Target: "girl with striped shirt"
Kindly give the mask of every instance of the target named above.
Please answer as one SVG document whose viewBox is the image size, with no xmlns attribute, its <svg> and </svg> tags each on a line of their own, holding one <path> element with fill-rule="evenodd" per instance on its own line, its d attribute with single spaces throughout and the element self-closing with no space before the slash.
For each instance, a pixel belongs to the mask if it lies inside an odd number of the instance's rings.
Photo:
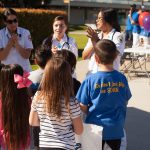
<svg viewBox="0 0 150 150">
<path fill-rule="evenodd" d="M 71 71 L 70 65 L 64 60 L 61 58 L 53 58 L 48 61 L 48 62 L 45 68 L 43 76 L 41 83 L 40 90 L 36 93 L 34 98 L 32 102 L 32 105 L 29 120 L 30 125 L 35 126 L 40 126 L 39 142 L 39 146 L 41 150 L 74 150 L 75 142 L 75 136 L 74 138 L 75 133 L 79 135 L 80 134 L 82 133 L 83 129 L 82 121 L 80 115 L 80 108 L 75 98 L 74 99 Z"/>
</svg>

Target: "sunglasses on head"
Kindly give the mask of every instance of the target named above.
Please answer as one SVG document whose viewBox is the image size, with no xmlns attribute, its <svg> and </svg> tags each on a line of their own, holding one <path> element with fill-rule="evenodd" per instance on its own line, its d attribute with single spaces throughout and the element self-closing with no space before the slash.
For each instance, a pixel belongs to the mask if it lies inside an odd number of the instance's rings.
<svg viewBox="0 0 150 150">
<path fill-rule="evenodd" d="M 9 24 L 17 23 L 18 21 L 16 18 L 12 20 L 7 20 L 6 22 Z"/>
</svg>

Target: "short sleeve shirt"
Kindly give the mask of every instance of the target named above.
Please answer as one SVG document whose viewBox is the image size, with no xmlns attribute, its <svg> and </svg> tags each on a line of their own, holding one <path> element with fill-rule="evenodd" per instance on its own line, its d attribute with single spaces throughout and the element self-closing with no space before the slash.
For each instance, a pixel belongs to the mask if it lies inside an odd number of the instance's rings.
<svg viewBox="0 0 150 150">
<path fill-rule="evenodd" d="M 43 111 L 45 107 L 44 106 L 45 103 L 43 99 L 39 100 L 36 103 L 35 98 L 36 100 L 35 96 L 32 103 L 32 109 L 38 113 L 38 115 L 40 122 L 40 129 L 41 131 L 39 135 L 40 142 L 39 146 L 42 147 L 49 147 L 66 149 L 70 150 L 74 150 L 75 143 L 75 139 L 73 130 L 72 125 L 72 119 L 74 119 L 80 116 L 80 114 L 81 114 L 79 105 L 76 99 L 74 98 L 70 98 L 70 111 L 69 113 L 65 105 L 63 97 L 61 100 L 62 112 L 62 116 L 59 120 L 57 117 L 50 114 L 48 114 L 44 111 Z"/>
<path fill-rule="evenodd" d="M 139 35 L 140 31 L 140 26 L 136 24 L 133 25 L 133 31 L 132 29 L 133 33 L 138 33 Z M 134 22 L 138 23 L 138 20 L 139 16 L 138 12 L 134 12 L 132 15 L 132 18 Z"/>
<path fill-rule="evenodd" d="M 128 14 L 126 21 L 126 31 L 132 31 L 133 27 L 133 25 L 132 25 L 130 20 L 130 16 Z"/>
<path fill-rule="evenodd" d="M 54 35 L 53 34 L 52 43 L 52 48 L 53 46 L 58 48 L 58 50 L 65 49 L 69 50 L 74 53 L 77 58 L 78 56 L 78 48 L 76 43 L 74 39 L 70 37 L 67 37 L 67 35 L 65 33 L 64 36 L 61 40 L 60 42 L 56 39 Z"/>
<path fill-rule="evenodd" d="M 113 30 L 108 34 L 108 38 L 107 39 L 111 40 L 115 43 L 117 48 L 119 52 L 119 53 L 113 64 L 114 65 L 114 69 L 117 70 L 119 70 L 120 65 L 120 61 L 122 54 L 123 56 L 125 45 L 125 39 L 123 34 L 119 32 L 115 31 L 115 29 L 111 29 Z M 89 71 L 91 71 L 91 73 L 94 73 L 98 71 L 98 66 L 95 60 L 94 53 L 93 53 L 90 59 L 89 64 Z M 89 47 L 93 46 L 92 45 L 91 39 L 89 39 L 87 44 L 85 48 L 84 49 L 85 52 L 88 48 Z M 103 39 L 102 32 L 100 32 L 98 36 L 99 36 L 99 39 Z"/>
<path fill-rule="evenodd" d="M 125 119 L 126 113 L 126 109 L 127 101 L 131 98 L 131 94 L 127 81 L 126 77 L 121 73 L 115 70 L 111 72 L 100 72 L 100 71 L 96 73 L 91 75 L 84 80 L 79 89 L 76 97 L 81 104 L 88 106 L 88 111 L 87 116 L 85 122 L 88 123 L 95 124 L 101 126 L 103 126 L 103 139 L 106 140 L 115 139 L 119 139 L 124 136 L 123 135 L 123 130 Z"/>
<path fill-rule="evenodd" d="M 28 71 L 32 71 L 31 70 L 29 59 L 27 59 L 23 58 L 15 48 L 12 48 L 9 53 L 7 57 L 3 60 L 1 61 L 2 63 L 7 65 L 8 64 L 18 64 L 22 66 L 24 70 Z M 20 27 L 18 27 L 17 30 L 18 37 L 19 39 L 19 43 L 23 48 L 28 49 L 33 49 L 33 46 L 30 33 L 28 30 Z M 11 36 L 7 28 L 6 27 L 0 30 L 0 49 L 3 48 L 5 48 L 9 40 L 9 39 Z"/>
</svg>

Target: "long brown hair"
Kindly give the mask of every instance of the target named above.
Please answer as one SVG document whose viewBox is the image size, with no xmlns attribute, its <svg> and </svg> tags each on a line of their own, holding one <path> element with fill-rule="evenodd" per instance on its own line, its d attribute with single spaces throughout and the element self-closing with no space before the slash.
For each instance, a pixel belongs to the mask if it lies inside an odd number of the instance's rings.
<svg viewBox="0 0 150 150">
<path fill-rule="evenodd" d="M 17 65 L 6 65 L 2 68 L 1 73 L 1 86 L 2 106 L 2 124 L 4 131 L 4 133 L 6 144 L 7 149 L 12 150 L 19 150 L 22 146 L 22 148 L 26 148 L 27 145 L 28 147 L 29 131 L 29 125 L 28 121 L 30 109 L 29 102 L 29 98 L 27 88 L 25 88 L 17 89 L 17 83 L 14 82 L 14 74 L 18 74 L 22 76 L 23 74 L 23 70 L 21 66 Z"/>
<path fill-rule="evenodd" d="M 61 58 L 54 58 L 53 56 L 53 58 L 49 60 L 45 68 L 45 69 L 41 84 L 41 92 L 40 96 L 42 96 L 45 101 L 46 105 L 46 112 L 47 112 L 58 117 L 58 118 L 61 117 L 61 106 L 62 102 L 61 101 L 64 97 L 65 105 L 69 110 L 69 105 L 70 97 L 73 96 L 73 85 L 72 81 L 71 70 L 70 66 L 67 61 L 66 61 Z"/>
</svg>

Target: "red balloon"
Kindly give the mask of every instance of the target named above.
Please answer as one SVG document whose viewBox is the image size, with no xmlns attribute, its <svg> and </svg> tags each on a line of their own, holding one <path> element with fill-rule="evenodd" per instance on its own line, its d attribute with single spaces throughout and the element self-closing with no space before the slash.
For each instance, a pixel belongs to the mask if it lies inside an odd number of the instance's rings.
<svg viewBox="0 0 150 150">
<path fill-rule="evenodd" d="M 143 12 L 139 15 L 138 22 L 139 20 L 139 25 L 142 26 L 143 26 L 143 21 L 144 17 L 150 14 L 149 12 Z"/>
</svg>

